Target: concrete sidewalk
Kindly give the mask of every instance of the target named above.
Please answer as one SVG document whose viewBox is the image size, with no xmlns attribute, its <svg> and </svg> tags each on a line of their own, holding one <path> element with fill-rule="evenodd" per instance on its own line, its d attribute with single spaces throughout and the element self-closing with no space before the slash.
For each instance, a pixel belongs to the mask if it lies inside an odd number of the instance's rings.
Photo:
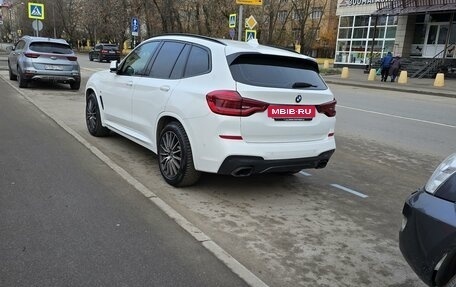
<svg viewBox="0 0 456 287">
<path fill-rule="evenodd" d="M 456 79 L 445 79 L 444 83 L 444 87 L 433 87 L 434 79 L 424 78 L 423 79 L 407 78 L 407 84 L 400 84 L 396 82 L 380 82 L 380 76 L 376 76 L 376 78 L 373 82 L 368 80 L 368 74 L 365 74 L 363 69 L 353 69 L 353 68 L 349 70 L 349 77 L 345 79 L 341 79 L 341 74 L 333 75 L 323 75 L 323 77 L 328 84 L 336 84 L 354 86 L 394 91 L 414 93 L 450 97 L 456 98 Z"/>
</svg>

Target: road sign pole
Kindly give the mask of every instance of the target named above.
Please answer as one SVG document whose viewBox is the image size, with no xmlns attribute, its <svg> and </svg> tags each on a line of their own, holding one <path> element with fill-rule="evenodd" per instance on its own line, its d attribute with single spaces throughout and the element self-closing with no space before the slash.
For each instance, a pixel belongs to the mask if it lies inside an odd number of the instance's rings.
<svg viewBox="0 0 456 287">
<path fill-rule="evenodd" d="M 238 41 L 241 41 L 242 39 L 242 35 L 243 19 L 243 5 L 240 5 L 239 8 L 239 13 L 238 30 Z"/>
</svg>

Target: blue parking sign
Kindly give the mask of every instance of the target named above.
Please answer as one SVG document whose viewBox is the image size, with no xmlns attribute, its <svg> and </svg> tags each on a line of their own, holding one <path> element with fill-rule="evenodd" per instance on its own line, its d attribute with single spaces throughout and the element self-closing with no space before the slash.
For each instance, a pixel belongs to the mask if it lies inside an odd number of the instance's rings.
<svg viewBox="0 0 456 287">
<path fill-rule="evenodd" d="M 131 32 L 132 36 L 138 36 L 139 34 L 139 28 L 140 24 L 139 20 L 135 17 L 133 19 L 132 17 L 131 26 Z"/>
</svg>

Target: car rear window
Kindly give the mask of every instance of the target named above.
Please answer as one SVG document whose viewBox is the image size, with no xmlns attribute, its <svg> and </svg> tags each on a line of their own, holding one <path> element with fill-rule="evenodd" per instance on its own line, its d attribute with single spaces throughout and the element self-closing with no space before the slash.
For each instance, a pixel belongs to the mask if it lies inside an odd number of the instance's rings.
<svg viewBox="0 0 456 287">
<path fill-rule="evenodd" d="M 314 61 L 297 58 L 271 55 L 255 54 L 240 54 L 230 63 L 230 70 L 235 81 L 250 85 L 266 87 L 281 88 L 315 90 L 326 90 L 327 88 L 318 71 L 318 66 Z"/>
<path fill-rule="evenodd" d="M 30 44 L 30 50 L 31 50 L 35 52 L 49 53 L 58 54 L 72 54 L 73 52 L 69 45 L 59 43 L 41 42 L 34 42 Z"/>
</svg>

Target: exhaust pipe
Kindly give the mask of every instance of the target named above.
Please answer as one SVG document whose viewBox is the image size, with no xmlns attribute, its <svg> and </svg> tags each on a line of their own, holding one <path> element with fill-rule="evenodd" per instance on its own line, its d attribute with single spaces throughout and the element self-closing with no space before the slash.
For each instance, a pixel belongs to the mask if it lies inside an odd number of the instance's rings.
<svg viewBox="0 0 456 287">
<path fill-rule="evenodd" d="M 253 171 L 253 168 L 251 167 L 239 167 L 231 172 L 231 175 L 235 177 L 246 177 L 251 175 Z"/>
<path fill-rule="evenodd" d="M 325 159 L 326 160 L 321 160 L 317 165 L 315 168 L 318 169 L 325 168 L 329 160 Z"/>
</svg>

